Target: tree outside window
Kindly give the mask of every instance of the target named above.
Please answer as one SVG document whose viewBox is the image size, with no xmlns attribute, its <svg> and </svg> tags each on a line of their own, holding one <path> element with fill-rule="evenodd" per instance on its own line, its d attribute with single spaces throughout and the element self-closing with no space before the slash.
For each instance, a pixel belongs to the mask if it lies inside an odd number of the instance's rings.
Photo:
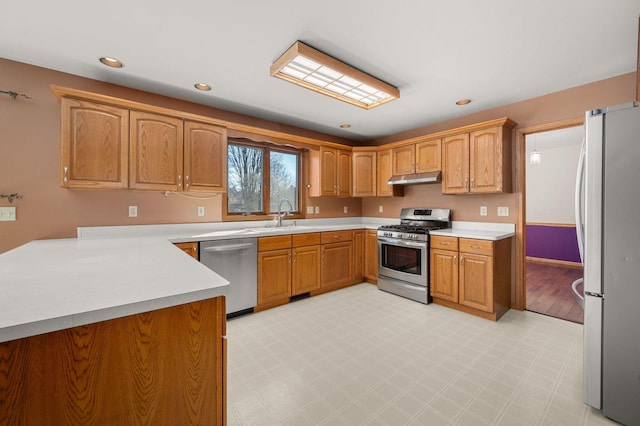
<svg viewBox="0 0 640 426">
<path fill-rule="evenodd" d="M 294 211 L 299 211 L 299 178 L 300 157 L 299 153 L 282 151 L 269 147 L 257 146 L 252 144 L 228 143 L 228 177 L 227 214 L 262 215 L 277 212 L 280 200 L 287 198 L 291 203 Z"/>
</svg>

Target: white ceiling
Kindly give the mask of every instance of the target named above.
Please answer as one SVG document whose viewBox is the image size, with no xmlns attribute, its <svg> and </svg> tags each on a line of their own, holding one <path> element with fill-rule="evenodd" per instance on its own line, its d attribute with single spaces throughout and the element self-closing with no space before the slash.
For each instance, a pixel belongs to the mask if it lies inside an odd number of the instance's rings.
<svg viewBox="0 0 640 426">
<path fill-rule="evenodd" d="M 4 1 L 0 34 L 0 57 L 19 61 L 289 124 L 359 140 L 367 140 L 634 71 L 636 66 L 639 0 L 466 0 L 446 1 L 424 0 L 327 0 L 313 3 L 289 0 L 220 1 L 210 0 L 113 0 L 98 3 L 85 0 L 36 1 Z M 269 76 L 270 64 L 298 39 L 400 88 L 402 98 L 369 111 L 320 95 Z M 124 62 L 125 67 L 116 71 L 98 63 L 99 56 L 112 56 Z M 197 92 L 192 86 L 198 81 L 213 85 L 212 92 Z M 471 98 L 474 102 L 461 108 L 454 103 L 461 98 Z M 337 126 L 347 122 L 353 126 L 345 131 Z"/>
</svg>

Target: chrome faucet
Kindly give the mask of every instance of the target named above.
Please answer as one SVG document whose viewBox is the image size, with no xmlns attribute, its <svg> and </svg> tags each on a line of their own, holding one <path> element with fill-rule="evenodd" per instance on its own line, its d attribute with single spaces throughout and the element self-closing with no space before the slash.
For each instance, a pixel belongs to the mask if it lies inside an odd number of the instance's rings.
<svg viewBox="0 0 640 426">
<path fill-rule="evenodd" d="M 293 207 L 291 203 L 288 199 L 281 199 L 278 206 L 277 227 L 281 227 L 282 225 L 282 216 L 286 216 L 291 214 L 291 210 L 293 210 Z M 289 207 L 286 211 L 282 211 L 282 206 L 285 201 L 287 203 Z"/>
</svg>

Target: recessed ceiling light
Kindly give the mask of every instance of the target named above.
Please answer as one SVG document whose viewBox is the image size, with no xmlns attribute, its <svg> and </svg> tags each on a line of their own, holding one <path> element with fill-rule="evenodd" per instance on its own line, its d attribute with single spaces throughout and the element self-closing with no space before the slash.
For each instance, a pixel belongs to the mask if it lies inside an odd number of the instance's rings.
<svg viewBox="0 0 640 426">
<path fill-rule="evenodd" d="M 351 125 L 347 123 L 342 123 L 344 124 L 340 124 L 339 127 L 345 129 L 350 128 L 351 126 Z"/>
<path fill-rule="evenodd" d="M 107 66 L 114 68 L 121 68 L 123 67 L 123 63 L 117 59 L 109 57 L 100 57 L 99 60 L 101 63 Z"/>
<path fill-rule="evenodd" d="M 272 64 L 270 68 L 271 75 L 293 83 L 300 86 L 365 109 L 370 109 L 398 98 L 400 94 L 397 88 L 369 75 L 301 42 L 297 41 Z"/>
<path fill-rule="evenodd" d="M 463 106 L 461 105 L 466 105 L 470 103 L 471 103 L 471 99 L 461 99 L 456 102 L 456 105 Z"/>
<path fill-rule="evenodd" d="M 211 90 L 211 86 L 205 83 L 198 83 L 194 85 L 195 88 L 202 91 L 209 91 Z"/>
</svg>

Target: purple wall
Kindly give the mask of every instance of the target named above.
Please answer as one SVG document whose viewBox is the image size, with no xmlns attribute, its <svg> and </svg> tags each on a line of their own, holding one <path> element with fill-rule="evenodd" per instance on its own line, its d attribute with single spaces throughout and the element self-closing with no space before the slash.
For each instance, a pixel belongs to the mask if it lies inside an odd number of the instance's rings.
<svg viewBox="0 0 640 426">
<path fill-rule="evenodd" d="M 574 262 L 580 262 L 575 226 L 569 227 L 561 226 L 526 225 L 526 256 Z"/>
</svg>

